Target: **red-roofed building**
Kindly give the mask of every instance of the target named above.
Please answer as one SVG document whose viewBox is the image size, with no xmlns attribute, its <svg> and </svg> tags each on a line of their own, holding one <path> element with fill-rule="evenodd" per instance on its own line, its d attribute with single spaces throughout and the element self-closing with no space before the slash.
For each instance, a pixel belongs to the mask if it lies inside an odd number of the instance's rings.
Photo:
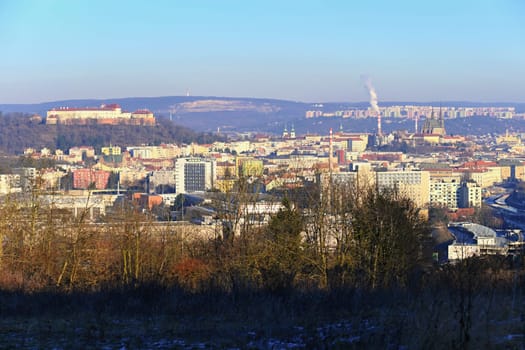
<svg viewBox="0 0 525 350">
<path fill-rule="evenodd" d="M 495 167 L 499 165 L 496 162 L 490 161 L 476 160 L 478 161 L 474 161 L 466 162 L 461 166 L 462 168 L 477 169 L 483 169 L 491 167 Z"/>
<path fill-rule="evenodd" d="M 404 158 L 404 154 L 401 152 L 371 152 L 369 153 L 363 153 L 360 157 L 361 160 L 376 161 L 386 161 L 391 162 L 402 161 Z"/>
</svg>

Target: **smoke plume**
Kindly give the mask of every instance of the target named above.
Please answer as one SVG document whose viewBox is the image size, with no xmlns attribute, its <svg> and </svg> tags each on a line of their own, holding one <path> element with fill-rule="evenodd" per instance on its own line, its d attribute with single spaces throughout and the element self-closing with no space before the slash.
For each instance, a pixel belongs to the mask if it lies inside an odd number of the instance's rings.
<svg viewBox="0 0 525 350">
<path fill-rule="evenodd" d="M 368 90 L 370 97 L 370 104 L 372 109 L 378 114 L 379 114 L 378 100 L 377 94 L 372 84 L 370 77 L 369 77 L 365 75 L 361 75 L 361 79 L 363 83 Z"/>
</svg>

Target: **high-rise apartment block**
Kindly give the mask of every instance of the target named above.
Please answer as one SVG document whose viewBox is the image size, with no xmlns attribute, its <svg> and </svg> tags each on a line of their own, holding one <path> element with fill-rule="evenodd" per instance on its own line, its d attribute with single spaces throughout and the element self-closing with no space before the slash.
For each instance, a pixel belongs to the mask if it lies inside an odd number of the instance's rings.
<svg viewBox="0 0 525 350">
<path fill-rule="evenodd" d="M 187 158 L 180 158 L 176 160 L 175 167 L 175 173 L 176 193 L 187 193 L 211 190 L 214 186 L 216 170 L 216 162 L 210 159 L 189 157 Z"/>
<path fill-rule="evenodd" d="M 383 190 L 393 189 L 402 195 L 413 200 L 417 207 L 423 208 L 428 205 L 430 198 L 429 192 L 430 176 L 428 171 L 391 171 L 385 172 L 377 171 L 373 171 L 368 163 L 361 164 L 352 164 L 350 168 L 354 171 L 329 174 L 322 174 L 320 180 L 325 188 L 329 183 L 330 179 L 335 184 L 354 183 L 358 186 L 364 186 L 365 188 L 371 186 L 377 186 L 378 189 Z"/>
<path fill-rule="evenodd" d="M 437 207 L 445 207 L 450 209 L 454 209 L 458 208 L 458 202 L 460 185 L 460 181 L 457 181 L 454 179 L 448 181 L 441 179 L 431 180 L 430 185 L 430 205 Z"/>
<path fill-rule="evenodd" d="M 472 207 L 481 207 L 482 203 L 482 194 L 481 187 L 476 183 L 472 181 L 467 181 L 462 183 L 461 187 L 459 189 L 459 196 L 458 201 L 459 207 L 463 208 Z"/>
<path fill-rule="evenodd" d="M 376 172 L 376 183 L 379 189 L 388 188 L 394 188 L 401 194 L 413 200 L 417 207 L 426 207 L 430 200 L 429 188 L 430 180 L 429 172 L 425 171 L 389 171 L 387 172 Z"/>
</svg>

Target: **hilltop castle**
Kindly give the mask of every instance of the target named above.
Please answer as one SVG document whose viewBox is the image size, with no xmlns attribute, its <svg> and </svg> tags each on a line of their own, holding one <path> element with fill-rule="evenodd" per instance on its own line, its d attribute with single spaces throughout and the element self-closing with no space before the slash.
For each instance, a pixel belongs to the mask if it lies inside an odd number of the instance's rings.
<svg viewBox="0 0 525 350">
<path fill-rule="evenodd" d="M 113 125 L 123 124 L 130 125 L 155 125 L 155 118 L 152 112 L 145 109 L 132 112 L 123 112 L 121 108 L 118 104 L 104 104 L 99 107 L 74 108 L 66 107 L 53 108 L 47 112 L 46 124 L 55 124 L 78 125 L 96 124 Z"/>
</svg>

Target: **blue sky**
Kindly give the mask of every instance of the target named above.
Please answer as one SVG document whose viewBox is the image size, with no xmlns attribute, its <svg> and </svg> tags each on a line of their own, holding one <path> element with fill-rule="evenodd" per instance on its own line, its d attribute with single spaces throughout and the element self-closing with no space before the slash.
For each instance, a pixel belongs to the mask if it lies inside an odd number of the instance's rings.
<svg viewBox="0 0 525 350">
<path fill-rule="evenodd" d="M 335 1 L 248 1 L 210 0 L 164 1 L 0 0 L 0 103 L 24 103 L 79 98 L 115 98 L 119 97 L 183 95 L 189 88 L 192 95 L 264 97 L 312 102 L 321 101 L 365 101 L 369 98 L 360 78 L 364 74 L 370 75 L 380 100 L 428 101 L 433 100 L 508 101 L 525 102 L 525 0 Z"/>
</svg>

